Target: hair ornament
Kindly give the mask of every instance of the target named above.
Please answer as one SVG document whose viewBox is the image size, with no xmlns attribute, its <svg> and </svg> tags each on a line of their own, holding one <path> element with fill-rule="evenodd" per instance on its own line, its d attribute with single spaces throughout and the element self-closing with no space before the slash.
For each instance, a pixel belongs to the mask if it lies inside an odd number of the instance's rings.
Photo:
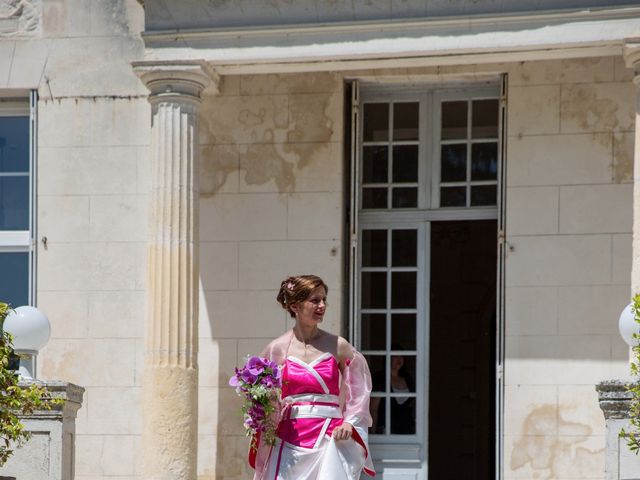
<svg viewBox="0 0 640 480">
<path fill-rule="evenodd" d="M 291 282 L 288 282 L 286 286 L 289 291 L 293 291 L 294 290 L 294 286 L 293 282 L 289 281 Z"/>
</svg>

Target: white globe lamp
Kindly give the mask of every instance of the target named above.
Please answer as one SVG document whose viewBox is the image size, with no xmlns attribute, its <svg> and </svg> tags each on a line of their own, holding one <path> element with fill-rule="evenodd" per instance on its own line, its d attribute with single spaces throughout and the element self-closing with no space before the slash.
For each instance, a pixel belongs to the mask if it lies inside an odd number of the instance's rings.
<svg viewBox="0 0 640 480">
<path fill-rule="evenodd" d="M 9 313 L 5 320 L 3 329 L 14 336 L 14 350 L 20 359 L 19 374 L 26 378 L 36 378 L 36 357 L 39 351 L 45 346 L 49 339 L 51 334 L 51 329 L 49 321 L 45 315 L 37 308 L 30 306 L 22 306 Z"/>
<path fill-rule="evenodd" d="M 618 325 L 620 334 L 627 344 L 632 347 L 638 344 L 640 340 L 634 339 L 633 334 L 640 334 L 640 324 L 636 322 L 634 314 L 632 310 L 633 304 L 631 303 L 623 309 L 620 315 Z"/>
</svg>

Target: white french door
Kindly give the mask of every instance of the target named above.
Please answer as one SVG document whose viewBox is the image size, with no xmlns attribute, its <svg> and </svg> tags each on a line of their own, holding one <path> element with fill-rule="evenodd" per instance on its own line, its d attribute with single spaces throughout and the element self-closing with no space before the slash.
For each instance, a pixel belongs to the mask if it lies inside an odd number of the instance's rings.
<svg viewBox="0 0 640 480">
<path fill-rule="evenodd" d="M 500 190 L 501 134 L 499 82 L 492 80 L 483 84 L 429 85 L 410 86 L 352 85 L 352 116 L 351 291 L 352 339 L 368 360 L 373 377 L 371 408 L 374 424 L 369 432 L 374 459 L 385 479 L 425 479 L 429 477 L 429 434 L 430 360 L 431 232 L 432 222 L 495 221 L 498 217 L 498 201 Z"/>
</svg>

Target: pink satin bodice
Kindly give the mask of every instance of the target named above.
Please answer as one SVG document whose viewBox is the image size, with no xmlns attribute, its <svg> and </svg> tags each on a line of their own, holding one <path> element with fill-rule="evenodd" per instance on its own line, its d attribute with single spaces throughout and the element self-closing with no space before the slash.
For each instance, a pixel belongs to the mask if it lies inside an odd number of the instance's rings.
<svg viewBox="0 0 640 480">
<path fill-rule="evenodd" d="M 282 398 L 292 395 L 307 394 L 315 393 L 320 394 L 326 393 L 318 379 L 306 368 L 298 363 L 287 358 L 284 365 L 282 381 Z M 327 355 L 319 358 L 315 361 L 307 364 L 307 366 L 312 368 L 321 378 L 325 383 L 328 388 L 328 393 L 334 395 L 339 395 L 340 373 L 338 363 L 333 355 Z"/>
</svg>

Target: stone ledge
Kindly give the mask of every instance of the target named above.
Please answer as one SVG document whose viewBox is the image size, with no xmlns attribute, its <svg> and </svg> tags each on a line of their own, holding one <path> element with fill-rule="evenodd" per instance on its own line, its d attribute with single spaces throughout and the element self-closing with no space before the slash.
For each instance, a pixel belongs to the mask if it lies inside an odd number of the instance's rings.
<svg viewBox="0 0 640 480">
<path fill-rule="evenodd" d="M 628 381 L 622 380 L 605 380 L 596 385 L 596 390 L 598 393 L 599 404 L 604 414 L 605 419 L 629 419 L 629 410 L 632 397 L 631 393 L 627 390 Z"/>
<path fill-rule="evenodd" d="M 59 418 L 71 415 L 75 417 L 77 410 L 81 407 L 85 390 L 83 387 L 68 382 L 56 380 L 47 380 L 29 379 L 21 378 L 18 385 L 23 388 L 27 388 L 33 385 L 47 388 L 54 399 L 63 399 L 64 403 L 58 405 L 54 405 L 51 410 L 37 410 L 29 415 L 20 415 L 20 418 L 27 419 L 43 418 L 47 417 L 54 418 Z"/>
</svg>

